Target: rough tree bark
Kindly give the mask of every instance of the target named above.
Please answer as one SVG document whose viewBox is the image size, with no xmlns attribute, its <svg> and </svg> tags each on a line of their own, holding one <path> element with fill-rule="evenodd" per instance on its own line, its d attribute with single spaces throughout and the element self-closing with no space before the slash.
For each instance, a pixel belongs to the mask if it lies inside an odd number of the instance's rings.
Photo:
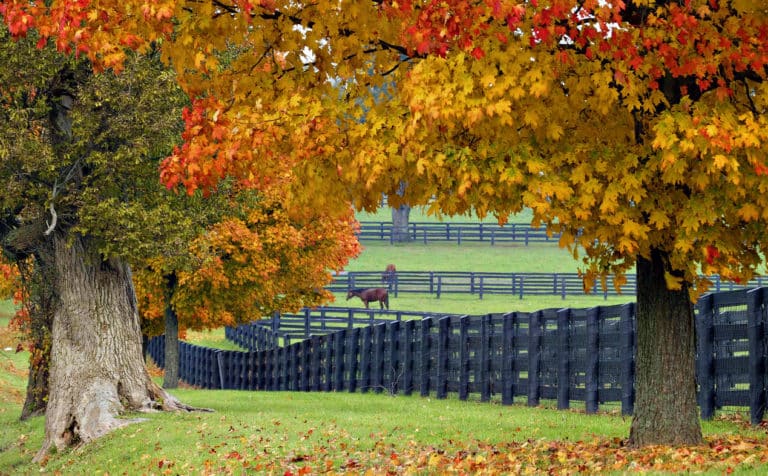
<svg viewBox="0 0 768 476">
<path fill-rule="evenodd" d="M 129 265 L 115 259 L 104 261 L 86 237 L 63 235 L 55 236 L 56 293 L 58 299 L 53 319 L 49 399 L 46 411 L 45 440 L 35 459 L 39 462 L 53 446 L 59 449 L 79 443 L 86 443 L 134 421 L 117 418 L 123 411 L 178 410 L 193 410 L 167 393 L 151 380 L 142 357 L 142 344 L 139 320 Z"/>
<path fill-rule="evenodd" d="M 167 278 L 166 301 L 166 307 L 164 315 L 165 325 L 165 364 L 163 384 L 163 388 L 168 389 L 177 388 L 179 384 L 179 329 L 178 318 L 171 304 L 171 300 L 175 288 L 176 282 L 175 276 L 172 275 Z"/>
<path fill-rule="evenodd" d="M 650 259 L 639 258 L 637 265 L 637 321 L 636 398 L 633 418 L 630 430 L 629 445 L 642 446 L 652 444 L 681 445 L 697 445 L 703 442 L 697 406 L 695 374 L 695 333 L 693 307 L 686 286 L 677 292 L 667 289 L 665 277 L 665 252 L 653 249 Z"/>
<path fill-rule="evenodd" d="M 407 242 L 411 241 L 411 236 L 409 232 L 409 221 L 410 207 L 406 205 L 401 205 L 398 207 L 392 207 L 392 241 L 398 243 Z"/>
</svg>

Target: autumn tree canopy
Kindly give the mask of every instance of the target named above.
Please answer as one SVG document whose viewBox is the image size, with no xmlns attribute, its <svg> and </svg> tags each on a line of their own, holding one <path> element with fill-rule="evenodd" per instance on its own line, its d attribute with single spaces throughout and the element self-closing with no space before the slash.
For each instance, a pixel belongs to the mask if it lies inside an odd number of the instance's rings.
<svg viewBox="0 0 768 476">
<path fill-rule="evenodd" d="M 533 210 L 535 222 L 562 233 L 561 243 L 579 256 L 587 285 L 612 273 L 620 279 L 635 266 L 638 274 L 638 394 L 631 438 L 634 443 L 700 441 L 693 374 L 693 318 L 689 299 L 707 289 L 701 272 L 744 281 L 761 266 L 768 215 L 766 145 L 768 14 L 764 2 L 755 0 L 645 0 L 602 2 L 595 0 L 463 1 L 459 0 L 302 2 L 269 0 L 104 2 L 63 0 L 46 3 L 9 0 L 0 9 L 14 35 L 34 29 L 62 49 L 87 56 L 100 68 L 122 68 L 126 48 L 142 51 L 157 43 L 193 102 L 184 115 L 184 142 L 162 165 L 162 179 L 170 187 L 209 191 L 225 176 L 249 187 L 264 188 L 281 181 L 293 184 L 293 202 L 341 210 L 349 199 L 357 208 L 372 208 L 383 191 L 396 203 L 430 204 L 435 213 L 494 213 L 502 222 L 525 205 Z M 403 179 L 409 183 L 402 196 L 396 194 Z"/>
</svg>

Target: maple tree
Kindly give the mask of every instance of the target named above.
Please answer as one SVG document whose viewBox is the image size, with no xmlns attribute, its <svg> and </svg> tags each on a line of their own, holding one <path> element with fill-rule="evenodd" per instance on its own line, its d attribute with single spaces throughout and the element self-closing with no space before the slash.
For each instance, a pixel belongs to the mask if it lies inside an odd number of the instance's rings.
<svg viewBox="0 0 768 476">
<path fill-rule="evenodd" d="M 465 1 L 449 0 L 302 3 L 275 0 L 188 2 L 183 0 L 102 2 L 65 0 L 46 3 L 9 0 L 0 9 L 14 35 L 34 29 L 62 49 L 88 56 L 98 68 L 121 69 L 127 48 L 143 51 L 160 38 L 164 57 L 176 69 L 178 81 L 194 101 L 185 114 L 184 142 L 163 163 L 162 178 L 169 187 L 209 191 L 224 177 L 234 177 L 241 185 L 260 188 L 286 181 L 299 202 L 338 211 L 350 200 L 358 208 L 373 209 L 383 191 L 395 206 L 430 203 L 432 212 L 494 214 L 502 221 L 525 206 L 533 210 L 534 222 L 562 235 L 561 244 L 571 248 L 581 265 L 587 287 L 613 273 L 620 287 L 624 275 L 636 266 L 638 277 L 637 397 L 630 438 L 632 444 L 701 442 L 696 411 L 692 298 L 708 289 L 701 272 L 744 282 L 761 266 L 766 236 L 768 170 L 766 136 L 768 19 L 764 3 L 756 0 L 641 0 L 602 3 L 596 0 Z M 400 196 L 397 192 L 403 179 L 409 184 Z"/>
<path fill-rule="evenodd" d="M 177 377 L 169 358 L 168 342 L 181 331 L 219 328 L 246 323 L 278 311 L 297 311 L 303 307 L 315 307 L 333 300 L 333 295 L 324 288 L 332 279 L 329 270 L 340 270 L 361 250 L 355 236 L 356 222 L 350 208 L 345 216 L 331 216 L 320 210 L 296 216 L 280 189 L 270 189 L 257 194 L 245 190 L 235 194 L 227 207 L 217 207 L 224 213 L 172 256 L 167 254 L 147 259 L 147 264 L 135 272 L 139 308 L 144 321 L 144 332 L 149 335 L 166 334 L 166 371 L 164 387 L 174 387 Z M 178 342 L 171 358 L 178 364 Z M 168 324 L 169 317 L 175 322 L 170 329 Z"/>
</svg>

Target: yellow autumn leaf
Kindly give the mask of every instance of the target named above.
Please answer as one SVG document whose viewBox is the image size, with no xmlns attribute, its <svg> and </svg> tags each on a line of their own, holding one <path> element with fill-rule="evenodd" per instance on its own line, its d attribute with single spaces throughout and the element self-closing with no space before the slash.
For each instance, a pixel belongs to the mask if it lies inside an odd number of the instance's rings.
<svg viewBox="0 0 768 476">
<path fill-rule="evenodd" d="M 664 277 L 666 283 L 667 289 L 674 291 L 678 291 L 682 289 L 683 279 L 682 277 L 677 277 L 673 275 L 669 272 L 665 270 Z"/>
<path fill-rule="evenodd" d="M 740 218 L 745 221 L 754 221 L 760 218 L 760 212 L 758 208 L 753 203 L 749 202 L 744 204 L 738 211 L 737 213 Z"/>
</svg>

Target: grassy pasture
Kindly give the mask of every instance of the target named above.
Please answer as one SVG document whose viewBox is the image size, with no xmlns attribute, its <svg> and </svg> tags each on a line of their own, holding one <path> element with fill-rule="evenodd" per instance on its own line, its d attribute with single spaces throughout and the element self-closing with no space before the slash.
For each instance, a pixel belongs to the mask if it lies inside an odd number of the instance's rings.
<svg viewBox="0 0 768 476">
<path fill-rule="evenodd" d="M 191 405 L 213 409 L 214 413 L 198 413 L 125 415 L 145 419 L 87 445 L 50 456 L 43 466 L 30 462 L 43 439 L 43 417 L 18 422 L 26 382 L 24 376 L 28 354 L 0 350 L 0 457 L 0 475 L 68 474 L 363 474 L 368 468 L 372 474 L 493 474 L 572 474 L 577 473 L 630 474 L 644 469 L 652 474 L 674 474 L 683 468 L 715 475 L 734 469 L 736 474 L 764 474 L 768 451 L 765 430 L 747 428 L 739 416 L 703 423 L 710 445 L 694 449 L 655 448 L 645 451 L 623 449 L 620 441 L 627 435 L 630 420 L 612 411 L 587 416 L 581 410 L 557 411 L 550 407 L 502 406 L 498 404 L 381 394 L 209 391 L 182 388 L 171 393 Z M 734 442 L 734 448 L 716 449 L 724 442 Z M 5 331 L 8 319 L 1 319 L 0 324 Z"/>
<path fill-rule="evenodd" d="M 605 474 L 673 474 L 690 471 L 705 474 L 765 474 L 768 460 L 768 439 L 764 428 L 750 428 L 744 424 L 745 415 L 734 413 L 702 425 L 709 444 L 696 449 L 658 448 L 628 451 L 620 442 L 628 433 L 630 420 L 609 407 L 599 415 L 585 415 L 579 407 L 566 411 L 553 410 L 547 403 L 537 408 L 526 407 L 521 399 L 514 405 L 379 394 L 210 391 L 183 388 L 171 392 L 186 403 L 216 410 L 212 413 L 125 415 L 146 419 L 82 447 L 52 455 L 43 466 L 30 463 L 43 438 L 43 418 L 18 421 L 24 394 L 28 354 L 14 352 L 16 338 L 6 326 L 13 306 L 0 302 L 0 426 L 0 476 L 40 474 L 362 474 L 369 470 L 374 474 Z M 400 270 L 572 272 L 577 264 L 566 252 L 554 246 L 520 247 L 492 247 L 488 245 L 394 245 L 365 242 L 365 252 L 349 265 L 349 270 L 383 270 L 386 263 L 395 263 Z M 564 301 L 556 296 L 535 297 L 487 296 L 481 300 L 474 296 L 450 295 L 439 298 L 403 294 L 391 300 L 391 308 L 473 314 L 558 307 L 580 307 L 627 302 L 635 298 L 570 297 Z M 225 342 L 221 331 L 187 333 L 188 340 L 212 347 L 236 348 Z M 363 306 L 360 301 L 338 296 L 337 305 Z"/>
<path fill-rule="evenodd" d="M 452 271 L 515 272 L 576 273 L 579 263 L 568 251 L 553 244 L 549 245 L 540 244 L 531 246 L 515 245 L 464 244 L 446 243 L 424 245 L 420 243 L 392 245 L 386 242 L 366 241 L 363 245 L 363 252 L 347 266 L 347 271 L 383 271 L 388 263 L 394 263 L 399 271 Z M 530 311 L 554 307 L 571 307 L 576 308 L 627 303 L 635 301 L 634 295 L 612 296 L 605 300 L 602 295 L 580 296 L 568 296 L 565 300 L 558 296 L 526 296 L 522 299 L 509 295 L 485 295 L 482 300 L 475 296 L 459 294 L 440 296 L 402 293 L 398 297 L 390 296 L 391 309 L 469 314 L 481 314 L 493 312 Z M 364 307 L 356 297 L 346 302 L 346 295 L 337 294 L 335 304 L 353 307 Z"/>
</svg>

